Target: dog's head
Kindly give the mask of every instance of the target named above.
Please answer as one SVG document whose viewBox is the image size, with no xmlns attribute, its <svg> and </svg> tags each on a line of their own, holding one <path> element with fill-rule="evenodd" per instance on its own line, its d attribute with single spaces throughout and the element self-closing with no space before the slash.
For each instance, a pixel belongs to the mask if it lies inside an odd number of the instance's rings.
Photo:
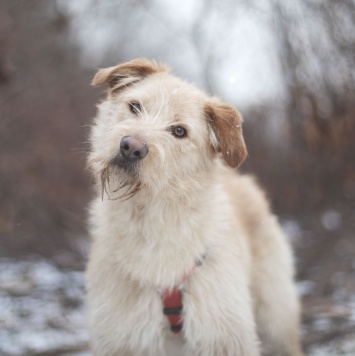
<svg viewBox="0 0 355 356">
<path fill-rule="evenodd" d="M 91 83 L 96 86 L 108 83 L 109 87 L 107 99 L 98 106 L 99 111 L 91 132 L 91 153 L 89 157 L 89 163 L 92 168 L 101 178 L 102 187 L 112 198 L 121 197 L 129 197 L 141 190 L 158 192 L 165 188 L 183 190 L 185 186 L 196 184 L 213 171 L 214 161 L 218 155 L 222 156 L 226 163 L 232 167 L 238 167 L 243 161 L 247 154 L 242 133 L 242 117 L 235 109 L 216 98 L 207 96 L 196 88 L 171 75 L 167 67 L 145 59 L 139 59 L 113 67 L 99 70 Z"/>
</svg>

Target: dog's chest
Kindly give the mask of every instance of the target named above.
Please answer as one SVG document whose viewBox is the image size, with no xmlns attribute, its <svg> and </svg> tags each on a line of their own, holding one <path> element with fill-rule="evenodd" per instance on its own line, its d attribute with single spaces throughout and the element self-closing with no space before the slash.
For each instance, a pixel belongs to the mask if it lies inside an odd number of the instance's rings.
<svg viewBox="0 0 355 356">
<path fill-rule="evenodd" d="M 203 225 L 202 223 L 204 216 L 202 209 L 186 206 L 182 206 L 172 202 L 168 204 L 159 203 L 143 205 L 137 204 L 128 204 L 121 207 L 114 215 L 111 220 L 110 224 L 115 229 L 114 233 L 117 233 L 122 240 L 129 238 L 139 244 L 139 241 L 144 241 L 152 246 L 163 246 L 168 244 L 181 245 L 188 242 L 192 236 L 196 237 L 200 236 L 203 230 Z"/>
<path fill-rule="evenodd" d="M 109 224 L 111 237 L 115 244 L 115 253 L 118 264 L 128 274 L 138 280 L 150 283 L 159 288 L 171 287 L 194 263 L 204 252 L 206 248 L 206 239 L 208 234 L 201 212 L 191 208 L 177 209 L 174 205 L 166 206 L 157 205 L 139 206 L 138 204 L 121 208 L 110 216 Z"/>
</svg>

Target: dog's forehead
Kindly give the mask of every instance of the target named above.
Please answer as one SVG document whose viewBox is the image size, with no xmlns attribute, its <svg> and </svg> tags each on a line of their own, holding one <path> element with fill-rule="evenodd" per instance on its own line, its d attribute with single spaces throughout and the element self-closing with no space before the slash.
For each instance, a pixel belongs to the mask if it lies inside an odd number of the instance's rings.
<svg viewBox="0 0 355 356">
<path fill-rule="evenodd" d="M 140 102 L 148 112 L 157 110 L 162 111 L 168 110 L 172 114 L 181 115 L 183 116 L 196 111 L 202 112 L 202 110 L 206 100 L 206 95 L 201 91 L 191 84 L 187 83 L 176 77 L 167 73 L 158 73 L 147 78 L 133 86 L 125 93 L 126 98 L 130 100 L 136 100 Z"/>
</svg>

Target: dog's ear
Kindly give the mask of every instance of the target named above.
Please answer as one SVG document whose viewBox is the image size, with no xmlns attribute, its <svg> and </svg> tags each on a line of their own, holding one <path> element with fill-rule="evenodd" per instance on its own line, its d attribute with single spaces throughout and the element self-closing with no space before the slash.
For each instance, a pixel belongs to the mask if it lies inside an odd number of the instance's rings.
<svg viewBox="0 0 355 356">
<path fill-rule="evenodd" d="M 217 144 L 210 143 L 217 152 L 221 152 L 224 159 L 231 167 L 235 168 L 241 165 L 247 155 L 247 151 L 244 140 L 242 130 L 242 124 L 243 120 L 241 114 L 231 106 L 222 102 L 216 98 L 212 98 L 205 104 L 205 114 L 210 125 L 217 139 Z"/>
<path fill-rule="evenodd" d="M 160 72 L 169 72 L 169 68 L 162 64 L 158 64 L 157 62 L 142 58 L 139 58 L 126 63 L 111 67 L 101 69 L 97 72 L 92 81 L 92 86 L 99 86 L 108 83 L 111 89 L 116 90 L 141 80 L 152 74 Z"/>
</svg>

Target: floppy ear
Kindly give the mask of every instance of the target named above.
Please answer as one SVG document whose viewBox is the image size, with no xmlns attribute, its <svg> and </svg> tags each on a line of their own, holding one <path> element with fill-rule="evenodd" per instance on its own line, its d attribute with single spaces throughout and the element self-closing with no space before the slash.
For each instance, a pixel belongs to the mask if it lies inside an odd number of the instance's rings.
<svg viewBox="0 0 355 356">
<path fill-rule="evenodd" d="M 112 90 L 116 90 L 141 80 L 150 75 L 155 73 L 162 72 L 168 72 L 169 68 L 162 64 L 158 64 L 157 62 L 142 58 L 139 58 L 126 63 L 121 64 L 116 66 L 100 69 L 96 74 L 91 84 L 94 86 L 104 85 L 102 84 L 108 83 Z"/>
<path fill-rule="evenodd" d="M 210 124 L 218 140 L 218 147 L 214 147 L 216 151 L 221 152 L 224 159 L 231 167 L 235 168 L 241 165 L 247 155 L 247 151 L 242 132 L 242 124 L 243 120 L 241 114 L 231 106 L 222 102 L 216 98 L 211 98 L 207 103 L 205 107 L 205 113 Z"/>
</svg>

